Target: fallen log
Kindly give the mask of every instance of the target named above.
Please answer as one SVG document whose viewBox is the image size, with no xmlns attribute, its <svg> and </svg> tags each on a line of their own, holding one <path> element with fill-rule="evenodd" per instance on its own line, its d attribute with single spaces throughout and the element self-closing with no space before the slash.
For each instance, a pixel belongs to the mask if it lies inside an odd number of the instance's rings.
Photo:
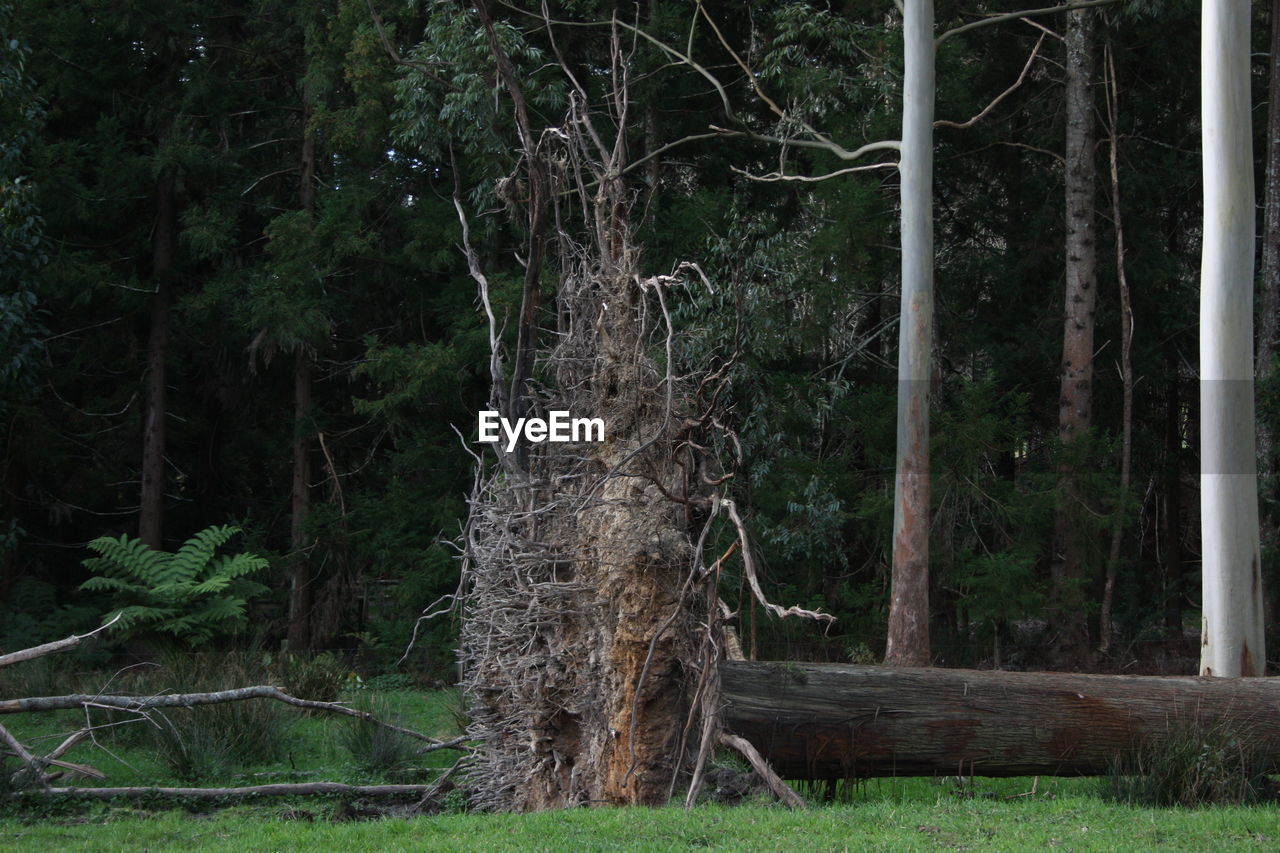
<svg viewBox="0 0 1280 853">
<path fill-rule="evenodd" d="M 1117 757 L 1190 732 L 1226 734 L 1272 769 L 1280 768 L 1280 679 L 1257 678 L 1141 677 L 1053 673 L 893 668 L 859 665 L 722 661 L 720 669 L 724 727 L 750 741 L 783 779 L 826 779 L 925 775 L 1066 776 L 1107 774 Z"/>
</svg>

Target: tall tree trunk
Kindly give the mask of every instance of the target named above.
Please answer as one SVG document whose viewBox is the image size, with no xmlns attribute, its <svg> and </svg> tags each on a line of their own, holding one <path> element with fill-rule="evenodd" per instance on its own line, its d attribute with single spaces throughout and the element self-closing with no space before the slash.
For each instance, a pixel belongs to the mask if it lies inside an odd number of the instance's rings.
<svg viewBox="0 0 1280 853">
<path fill-rule="evenodd" d="M 933 0 L 906 0 L 904 11 L 904 47 L 903 128 L 899 169 L 901 178 L 901 314 L 899 336 L 897 438 L 891 596 L 885 662 L 900 666 L 926 666 L 930 661 L 929 616 L 929 516 L 930 506 L 929 403 L 933 308 L 932 138 L 935 88 Z"/>
<path fill-rule="evenodd" d="M 1056 652 L 1062 662 L 1083 664 L 1088 652 L 1088 624 L 1084 613 L 1085 548 L 1078 519 L 1080 496 L 1073 478 L 1072 445 L 1087 434 L 1091 423 L 1094 333 L 1097 270 L 1094 219 L 1096 132 L 1092 88 L 1094 77 L 1094 12 L 1086 9 L 1068 12 L 1066 33 L 1065 250 L 1065 296 L 1061 386 L 1059 404 L 1059 435 L 1066 461 L 1061 470 L 1061 496 L 1055 519 L 1053 554 L 1051 560 L 1051 620 Z"/>
<path fill-rule="evenodd" d="M 144 413 L 140 498 L 139 539 L 153 549 L 161 549 L 163 545 L 164 506 L 167 480 L 165 466 L 167 391 L 167 345 L 170 321 L 170 282 L 176 257 L 176 209 L 174 181 L 171 175 L 165 174 L 157 182 L 155 197 L 156 216 L 152 240 L 152 278 L 154 290 L 151 303 L 147 358 L 146 402 Z"/>
<path fill-rule="evenodd" d="M 1203 601 L 1201 675 L 1263 676 L 1265 665 L 1260 558 L 1253 378 L 1254 194 L 1249 66 L 1249 3 L 1244 0 L 1205 0 L 1202 6 L 1202 105 L 1204 216 L 1200 306 L 1202 594 Z"/>
<path fill-rule="evenodd" d="M 294 425 L 291 503 L 291 550 L 292 568 L 287 646 L 291 652 L 305 651 L 311 647 L 312 579 L 310 573 L 310 540 L 306 527 L 310 509 L 310 489 L 311 471 L 310 460 L 312 388 L 311 351 L 304 345 L 298 344 L 295 352 L 294 377 Z M 315 141 L 310 126 L 312 111 L 309 99 L 304 96 L 302 145 L 300 171 L 299 208 L 310 217 L 314 202 L 315 158 Z"/>
</svg>

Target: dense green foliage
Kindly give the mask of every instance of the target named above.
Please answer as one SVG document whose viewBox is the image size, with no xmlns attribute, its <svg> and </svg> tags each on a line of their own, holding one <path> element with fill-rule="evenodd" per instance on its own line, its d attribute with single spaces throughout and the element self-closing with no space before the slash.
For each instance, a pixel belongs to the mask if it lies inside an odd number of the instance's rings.
<svg viewBox="0 0 1280 853">
<path fill-rule="evenodd" d="M 289 567 L 302 562 L 310 581 L 312 646 L 358 654 L 370 668 L 389 668 L 403 653 L 417 614 L 458 583 L 454 549 L 473 463 L 453 429 L 469 441 L 487 394 L 487 334 L 462 254 L 454 191 L 468 215 L 505 336 L 515 338 L 524 238 L 513 174 L 517 132 L 473 8 L 448 3 L 382 2 L 363 0 L 127 3 L 20 0 L 0 6 L 0 382 L 0 643 L 42 640 L 98 624 L 108 590 L 164 598 L 136 541 L 147 360 L 157 292 L 168 292 L 165 541 L 175 546 L 214 524 L 243 528 L 246 548 L 270 561 L 252 627 L 262 642 L 287 634 Z M 773 598 L 836 613 L 833 630 L 776 622 L 744 606 L 739 632 L 761 656 L 877 657 L 883 645 L 889 564 L 897 317 L 896 174 L 887 168 L 815 182 L 756 181 L 747 176 L 827 174 L 846 165 L 826 151 L 707 133 L 708 123 L 790 139 L 801 120 L 848 146 L 897 135 L 901 34 L 890 4 L 799 2 L 711 6 L 718 33 L 688 3 L 644 3 L 638 25 L 727 80 L 723 98 L 695 71 L 641 39 L 628 46 L 633 99 L 622 131 L 635 158 L 662 151 L 626 175 L 645 269 L 661 273 L 692 259 L 707 273 L 673 303 L 680 367 L 729 372 L 720 420 L 733 436 L 717 448 L 758 543 Z M 1135 439 L 1132 494 L 1119 495 L 1119 312 L 1111 222 L 1101 221 L 1094 433 L 1065 459 L 1056 442 L 1063 278 L 1062 82 L 1054 38 L 1019 86 L 973 127 L 936 131 L 937 293 L 932 575 L 935 659 L 944 663 L 1045 664 L 1040 633 L 1059 466 L 1074 461 L 1087 498 L 1075 518 L 1090 543 L 1087 600 L 1097 602 L 1113 514 L 1126 512 L 1116 604 L 1119 658 L 1176 655 L 1197 598 L 1195 325 L 1199 179 L 1196 77 L 1184 68 L 1197 49 L 1196 4 L 1174 0 L 1108 6 L 1101 31 L 1116 68 L 1126 262 L 1134 297 Z M 594 94 L 608 88 L 610 4 L 565 0 L 550 7 L 559 27 L 496 4 L 497 32 L 523 82 L 534 127 L 557 127 L 574 95 L 560 61 Z M 963 122 L 1016 80 L 1041 32 L 1012 21 L 950 37 L 939 49 L 938 117 Z M 427 624 L 403 670 L 414 678 L 449 678 L 454 625 L 444 618 Z M 294 437 L 308 439 L 308 547 L 295 549 L 290 532 Z M 120 572 L 87 581 L 85 542 L 114 549 Z M 177 231 L 174 263 L 156 273 L 156 230 L 170 214 Z M 185 591 L 213 594 L 229 563 L 184 574 Z M 788 119 L 780 120 L 746 81 L 728 44 Z M 310 364 L 309 405 L 299 414 L 294 365 Z M 970 19 L 968 6 L 938 3 L 940 29 Z M 554 328 L 554 268 L 544 271 L 544 327 Z M 1272 546 L 1263 576 L 1272 590 L 1280 583 Z M 1271 491 L 1262 502 L 1274 531 L 1280 510 Z M 1268 82 L 1259 58 L 1256 101 L 1263 104 Z M 178 622 L 164 624 L 197 639 L 209 632 Z M 741 600 L 731 565 L 725 598 Z"/>
<path fill-rule="evenodd" d="M 267 589 L 247 577 L 267 567 L 268 561 L 251 553 L 219 554 L 214 553 L 241 531 L 232 526 L 211 527 L 197 533 L 173 553 L 156 551 L 127 535 L 94 539 L 87 547 L 101 555 L 84 561 L 84 566 L 95 575 L 81 585 L 81 590 L 108 593 L 118 605 L 107 617 L 114 629 L 124 632 L 146 631 L 169 635 L 194 646 L 204 643 L 218 633 L 243 626 L 247 601 Z"/>
</svg>

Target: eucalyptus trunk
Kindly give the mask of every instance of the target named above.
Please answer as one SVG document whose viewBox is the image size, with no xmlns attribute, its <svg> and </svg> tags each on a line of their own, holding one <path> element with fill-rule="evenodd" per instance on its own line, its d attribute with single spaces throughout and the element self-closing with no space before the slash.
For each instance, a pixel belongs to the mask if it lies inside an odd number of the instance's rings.
<svg viewBox="0 0 1280 853">
<path fill-rule="evenodd" d="M 1253 333 L 1254 193 L 1251 124 L 1249 37 L 1250 4 L 1242 0 L 1205 0 L 1202 6 L 1201 87 L 1202 107 L 1204 214 L 1200 306 L 1202 595 L 1203 603 L 1200 674 L 1219 676 L 1262 676 L 1265 667 L 1259 535 L 1252 351 Z"/>
<path fill-rule="evenodd" d="M 929 614 L 929 396 L 933 306 L 932 138 L 935 94 L 933 0 L 907 0 L 904 9 L 904 51 L 905 65 L 901 151 L 899 168 L 901 180 L 901 316 L 899 334 L 897 440 L 891 600 L 889 609 L 886 664 L 902 666 L 926 666 L 930 661 Z"/>
</svg>

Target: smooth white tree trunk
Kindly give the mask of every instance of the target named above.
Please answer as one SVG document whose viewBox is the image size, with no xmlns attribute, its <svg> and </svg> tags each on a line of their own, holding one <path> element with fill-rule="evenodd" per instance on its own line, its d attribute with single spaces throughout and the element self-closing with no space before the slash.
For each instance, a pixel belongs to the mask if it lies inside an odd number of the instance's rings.
<svg viewBox="0 0 1280 853">
<path fill-rule="evenodd" d="M 934 8 L 932 0 L 906 0 L 904 7 L 904 76 L 902 136 L 899 168 L 901 181 L 901 306 L 898 375 L 897 445 L 892 580 L 886 658 L 891 665 L 924 666 L 930 663 L 928 589 L 929 483 L 929 396 L 932 337 L 934 260 L 933 253 L 932 183 L 935 82 Z"/>
<path fill-rule="evenodd" d="M 1202 7 L 1202 106 L 1204 215 L 1200 310 L 1202 583 L 1203 604 L 1201 674 L 1219 676 L 1261 676 L 1265 668 L 1260 559 L 1253 387 L 1253 321 L 1254 195 L 1249 68 L 1249 3 L 1245 0 L 1204 0 Z"/>
</svg>

